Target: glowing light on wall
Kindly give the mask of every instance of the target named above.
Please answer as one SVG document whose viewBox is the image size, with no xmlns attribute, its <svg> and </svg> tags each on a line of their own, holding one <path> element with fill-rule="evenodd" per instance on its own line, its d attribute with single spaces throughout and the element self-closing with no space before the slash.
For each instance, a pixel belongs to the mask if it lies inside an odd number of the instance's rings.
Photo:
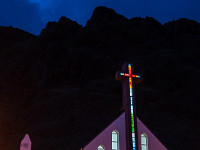
<svg viewBox="0 0 200 150">
<path fill-rule="evenodd" d="M 134 118 L 134 114 L 133 99 L 133 89 L 132 82 L 132 78 L 142 78 L 138 75 L 132 75 L 131 72 L 131 64 L 128 64 L 128 72 L 130 73 L 120 73 L 120 75 L 129 77 L 129 84 L 130 100 L 131 115 L 131 119 L 132 135 L 132 140 L 133 150 L 136 150 L 135 135 L 135 129 Z"/>
</svg>

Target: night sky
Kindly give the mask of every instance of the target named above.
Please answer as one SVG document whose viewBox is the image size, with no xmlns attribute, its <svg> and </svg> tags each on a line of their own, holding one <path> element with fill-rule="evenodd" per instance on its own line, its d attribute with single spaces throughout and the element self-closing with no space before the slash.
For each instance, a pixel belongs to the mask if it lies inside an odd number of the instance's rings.
<svg viewBox="0 0 200 150">
<path fill-rule="evenodd" d="M 95 7 L 100 6 L 105 6 L 109 8 L 113 8 L 116 12 L 123 15 L 128 18 L 136 17 L 140 16 L 141 17 L 151 16 L 163 24 L 164 23 L 181 18 L 186 18 L 195 20 L 200 22 L 200 0 L 0 0 L 0 26 L 11 26 L 22 29 L 31 33 L 38 35 L 45 26 L 48 21 L 57 21 L 62 15 L 73 20 L 84 26 L 86 22 L 90 17 Z"/>
</svg>

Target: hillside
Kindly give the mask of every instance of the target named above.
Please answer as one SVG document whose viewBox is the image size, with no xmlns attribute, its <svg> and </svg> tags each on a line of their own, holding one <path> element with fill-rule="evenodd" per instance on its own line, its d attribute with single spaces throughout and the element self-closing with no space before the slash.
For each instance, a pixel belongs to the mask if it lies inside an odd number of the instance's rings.
<svg viewBox="0 0 200 150">
<path fill-rule="evenodd" d="M 85 27 L 84 27 L 69 19 L 62 16 L 58 22 L 49 22 L 38 37 L 24 31 L 10 27 L 0 27 L 0 130 L 0 150 L 15 150 L 19 149 L 19 144 L 25 133 L 29 133 L 32 143 L 32 150 L 46 149 L 51 150 L 78 150 L 121 113 L 122 100 L 121 83 L 115 80 L 115 72 L 120 69 L 125 61 L 132 62 L 135 68 L 135 72 L 143 74 L 143 81 L 141 85 L 136 85 L 136 93 L 137 113 L 140 118 L 166 146 L 169 150 L 198 150 L 200 146 L 200 131 L 199 127 L 200 119 L 199 115 L 200 105 L 200 30 L 200 23 L 187 19 L 181 19 L 172 21 L 162 25 L 152 17 L 128 19 L 121 15 L 117 14 L 114 10 L 103 7 L 97 7 L 88 21 Z"/>
</svg>

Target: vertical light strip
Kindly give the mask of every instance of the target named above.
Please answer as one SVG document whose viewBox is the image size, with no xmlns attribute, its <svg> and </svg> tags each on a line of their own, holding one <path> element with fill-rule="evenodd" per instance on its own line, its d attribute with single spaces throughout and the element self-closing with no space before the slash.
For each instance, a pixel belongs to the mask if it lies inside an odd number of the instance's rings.
<svg viewBox="0 0 200 150">
<path fill-rule="evenodd" d="M 132 89 L 133 91 L 132 83 L 132 79 L 131 68 L 131 64 L 128 64 L 129 76 L 129 83 L 130 97 L 130 101 L 131 107 L 130 105 L 131 109 L 131 119 L 132 133 L 132 140 L 133 150 L 136 150 L 135 137 L 135 132 L 134 119 L 133 104 L 133 94 Z"/>
<path fill-rule="evenodd" d="M 133 150 L 136 150 L 135 136 L 135 132 L 134 119 L 134 114 L 133 99 L 133 90 L 132 81 L 132 77 L 136 78 L 140 78 L 140 76 L 138 75 L 132 75 L 131 72 L 131 64 L 128 64 L 128 72 L 130 73 L 126 74 L 128 73 L 120 73 L 120 75 L 124 76 L 128 76 L 129 78 L 129 86 L 130 98 L 131 116 L 131 122 L 132 132 L 131 130 L 132 134 L 132 140 Z"/>
</svg>

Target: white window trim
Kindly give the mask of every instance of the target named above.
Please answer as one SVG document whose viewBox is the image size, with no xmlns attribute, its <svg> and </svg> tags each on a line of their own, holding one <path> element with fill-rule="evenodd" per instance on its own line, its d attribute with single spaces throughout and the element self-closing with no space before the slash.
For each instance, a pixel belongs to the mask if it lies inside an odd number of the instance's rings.
<svg viewBox="0 0 200 150">
<path fill-rule="evenodd" d="M 140 142 L 141 146 L 140 144 L 142 150 L 142 145 L 145 145 L 143 144 L 142 143 L 142 137 L 143 135 L 146 139 L 146 143 L 145 147 L 146 145 L 146 150 L 148 150 L 148 137 L 146 133 L 142 133 L 140 137 L 141 139 L 141 144 Z"/>
<path fill-rule="evenodd" d="M 112 132 L 113 135 L 113 132 L 116 132 L 117 136 L 117 146 L 117 150 L 121 150 L 120 149 L 119 140 L 119 133 L 115 128 Z M 112 144 L 114 142 L 116 142 L 116 141 L 113 141 L 113 138 L 112 140 Z M 116 150 L 116 149 L 111 148 L 113 149 L 111 150 Z M 111 135 L 111 139 L 112 137 Z"/>
<path fill-rule="evenodd" d="M 104 149 L 102 150 L 105 150 L 105 146 L 101 145 L 99 145 L 97 149 L 98 150 L 100 146 Z"/>
</svg>

